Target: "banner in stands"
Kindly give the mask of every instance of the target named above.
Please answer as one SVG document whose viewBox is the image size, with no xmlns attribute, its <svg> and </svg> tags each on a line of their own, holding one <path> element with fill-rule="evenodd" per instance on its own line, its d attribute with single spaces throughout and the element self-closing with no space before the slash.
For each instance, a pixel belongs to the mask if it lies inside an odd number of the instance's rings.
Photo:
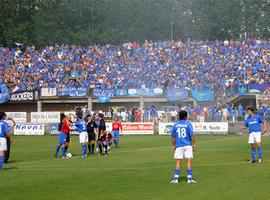
<svg viewBox="0 0 270 200">
<path fill-rule="evenodd" d="M 41 88 L 41 96 L 46 97 L 57 96 L 57 89 L 55 88 Z"/>
<path fill-rule="evenodd" d="M 7 118 L 13 118 L 16 123 L 26 123 L 27 121 L 27 113 L 25 112 L 6 112 Z"/>
<path fill-rule="evenodd" d="M 115 96 L 128 96 L 127 89 L 115 89 Z"/>
<path fill-rule="evenodd" d="M 207 122 L 203 123 L 196 122 L 192 123 L 194 132 L 197 134 L 213 133 L 214 134 L 227 134 L 228 132 L 228 123 L 226 122 Z M 171 130 L 174 123 L 159 123 L 159 135 L 171 135 Z"/>
<path fill-rule="evenodd" d="M 127 96 L 133 97 L 148 96 L 163 96 L 163 89 L 159 88 L 132 88 L 127 90 Z"/>
<path fill-rule="evenodd" d="M 201 102 L 206 101 L 212 101 L 212 92 L 211 88 L 195 88 L 193 89 L 192 90 L 192 95 L 195 101 Z"/>
<path fill-rule="evenodd" d="M 98 103 L 101 104 L 106 103 L 110 103 L 110 96 L 99 96 L 98 99 Z"/>
<path fill-rule="evenodd" d="M 106 96 L 113 97 L 114 95 L 114 90 L 112 89 L 106 89 L 94 88 L 92 92 L 92 95 L 96 97 L 102 96 Z"/>
<path fill-rule="evenodd" d="M 270 93 L 270 84 L 249 84 L 249 93 Z"/>
<path fill-rule="evenodd" d="M 2 79 L 0 79 L 0 104 L 4 103 L 10 100 L 10 97 L 9 90 L 6 84 L 3 83 Z"/>
<path fill-rule="evenodd" d="M 60 112 L 31 112 L 31 123 L 60 123 Z"/>
<path fill-rule="evenodd" d="M 57 91 L 57 96 L 63 96 L 78 97 L 82 97 L 87 96 L 87 88 L 79 87 L 80 88 L 73 87 L 75 88 L 58 88 Z"/>
<path fill-rule="evenodd" d="M 10 101 L 13 102 L 30 102 L 39 100 L 39 92 L 37 91 L 24 91 L 26 92 L 22 92 L 12 93 L 10 96 Z"/>
<path fill-rule="evenodd" d="M 45 133 L 44 124 L 30 124 L 24 123 L 26 124 L 16 124 L 14 127 L 14 135 L 44 135 Z"/>
<path fill-rule="evenodd" d="M 188 97 L 188 91 L 184 88 L 167 88 L 167 100 L 169 101 L 173 101 L 184 100 L 188 99 L 189 95 Z"/>
<path fill-rule="evenodd" d="M 248 85 L 246 84 L 240 84 L 242 85 L 238 85 L 238 95 L 241 96 L 246 95 L 248 91 Z"/>
</svg>

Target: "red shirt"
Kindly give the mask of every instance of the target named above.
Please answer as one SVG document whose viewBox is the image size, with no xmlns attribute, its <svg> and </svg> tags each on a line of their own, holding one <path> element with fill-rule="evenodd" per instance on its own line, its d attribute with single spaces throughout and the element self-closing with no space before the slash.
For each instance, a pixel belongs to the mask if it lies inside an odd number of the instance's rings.
<svg viewBox="0 0 270 200">
<path fill-rule="evenodd" d="M 62 129 L 61 130 L 64 134 L 68 134 L 70 131 L 70 129 L 68 121 L 65 120 L 62 125 Z"/>
<path fill-rule="evenodd" d="M 121 129 L 122 131 L 122 126 L 120 121 L 114 121 L 112 124 L 112 130 L 120 130 Z"/>
</svg>

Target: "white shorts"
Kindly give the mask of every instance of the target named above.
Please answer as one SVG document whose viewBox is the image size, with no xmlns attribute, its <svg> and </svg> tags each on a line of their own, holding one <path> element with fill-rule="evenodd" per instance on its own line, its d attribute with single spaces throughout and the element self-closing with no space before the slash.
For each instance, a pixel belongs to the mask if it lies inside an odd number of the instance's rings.
<svg viewBox="0 0 270 200">
<path fill-rule="evenodd" d="M 250 144 L 261 143 L 261 132 L 251 132 L 249 135 L 248 143 Z"/>
<path fill-rule="evenodd" d="M 0 151 L 7 151 L 7 143 L 6 138 L 0 137 Z"/>
<path fill-rule="evenodd" d="M 192 159 L 193 157 L 193 150 L 192 146 L 183 146 L 185 147 L 180 147 L 176 148 L 174 155 L 174 159 Z"/>
<path fill-rule="evenodd" d="M 79 139 L 80 143 L 88 143 L 88 133 L 86 132 L 82 132 L 80 133 L 79 134 Z"/>
</svg>

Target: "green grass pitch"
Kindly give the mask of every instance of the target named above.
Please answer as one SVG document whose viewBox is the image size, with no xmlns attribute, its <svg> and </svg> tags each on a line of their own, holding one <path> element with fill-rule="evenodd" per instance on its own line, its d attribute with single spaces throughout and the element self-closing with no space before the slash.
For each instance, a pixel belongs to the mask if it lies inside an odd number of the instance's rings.
<svg viewBox="0 0 270 200">
<path fill-rule="evenodd" d="M 270 182 L 270 137 L 263 137 L 263 146 L 264 164 L 248 164 L 247 160 L 251 158 L 246 136 L 227 135 L 229 136 L 197 136 L 197 149 L 193 163 L 193 174 L 198 184 L 187 184 L 185 180 L 176 185 L 168 184 L 172 177 L 175 164 L 172 153 L 170 136 L 122 136 L 121 141 L 121 148 L 111 150 L 108 157 L 95 156 L 83 159 L 75 156 L 70 159 L 53 158 L 54 151 L 58 138 L 54 136 L 30 137 L 15 137 L 12 147 L 11 163 L 4 165 L 4 169 L 0 174 L 0 200 L 10 199 L 27 200 L 59 199 L 63 200 L 106 199 L 149 200 L 147 199 L 166 200 L 174 199 L 203 200 L 264 200 L 269 198 Z M 72 136 L 73 144 L 70 149 L 71 154 L 79 155 L 81 152 L 77 136 Z M 182 170 L 182 180 L 186 175 L 185 170 Z"/>
</svg>

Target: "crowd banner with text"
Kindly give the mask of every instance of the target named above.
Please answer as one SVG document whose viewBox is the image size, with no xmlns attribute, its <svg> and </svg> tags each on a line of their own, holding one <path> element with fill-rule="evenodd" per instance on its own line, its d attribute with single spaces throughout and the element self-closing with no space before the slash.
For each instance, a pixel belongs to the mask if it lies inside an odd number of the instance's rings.
<svg viewBox="0 0 270 200">
<path fill-rule="evenodd" d="M 186 100 L 189 98 L 188 91 L 184 88 L 167 88 L 167 100 L 170 101 Z"/>
<path fill-rule="evenodd" d="M 270 84 L 249 84 L 249 93 L 262 93 L 267 92 L 269 93 L 270 88 Z"/>
<path fill-rule="evenodd" d="M 152 96 L 163 96 L 164 94 L 163 89 L 159 88 L 129 88 L 131 89 L 127 89 L 127 96 L 133 97 Z"/>
<path fill-rule="evenodd" d="M 106 89 L 94 88 L 92 92 L 92 94 L 94 97 L 105 96 L 113 97 L 114 95 L 114 90 L 112 89 Z"/>
<path fill-rule="evenodd" d="M 24 92 L 20 92 L 12 93 L 10 96 L 10 102 L 16 103 L 17 101 L 17 103 L 26 102 L 31 102 L 39 100 L 39 92 L 37 91 L 26 91 Z"/>
<path fill-rule="evenodd" d="M 41 96 L 44 97 L 48 97 L 57 96 L 57 89 L 55 88 L 41 88 Z"/>
<path fill-rule="evenodd" d="M 82 97 L 87 96 L 87 88 L 79 87 L 78 88 L 76 87 L 72 88 L 58 88 L 57 91 L 57 96 L 63 96 L 78 97 Z"/>
</svg>

